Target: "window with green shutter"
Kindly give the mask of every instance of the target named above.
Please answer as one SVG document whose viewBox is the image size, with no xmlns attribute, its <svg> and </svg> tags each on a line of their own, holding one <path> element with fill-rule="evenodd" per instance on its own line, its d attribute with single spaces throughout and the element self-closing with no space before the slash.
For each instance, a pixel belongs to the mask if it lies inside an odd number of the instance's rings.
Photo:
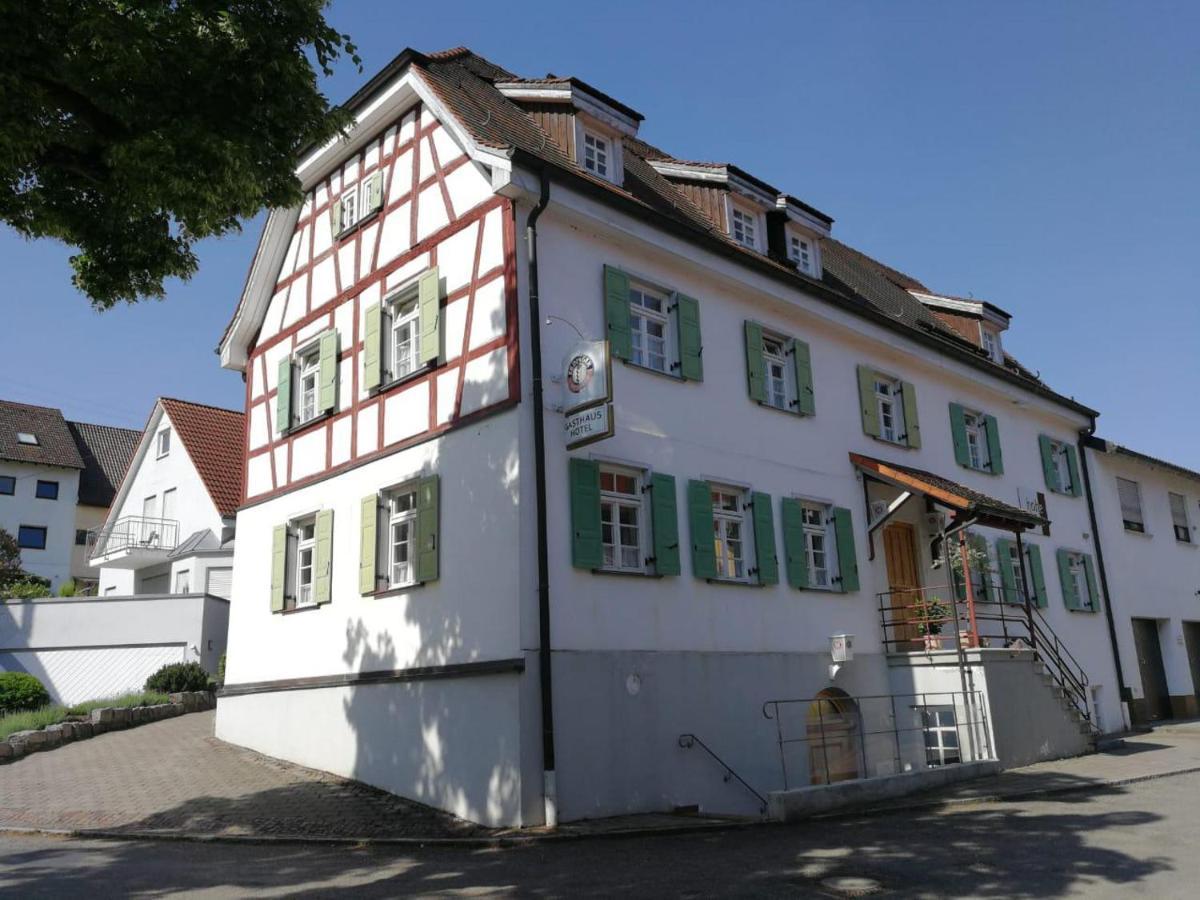
<svg viewBox="0 0 1200 900">
<path fill-rule="evenodd" d="M 427 583 L 438 579 L 440 575 L 440 485 L 438 476 L 434 475 L 419 479 L 416 486 L 417 500 L 415 579 L 418 583 Z"/>
<path fill-rule="evenodd" d="M 332 599 L 332 556 L 333 510 L 322 510 L 315 515 L 314 581 L 313 602 L 318 605 L 329 603 Z"/>
<path fill-rule="evenodd" d="M 331 510 L 321 510 L 274 528 L 272 546 L 271 606 L 273 611 L 309 607 L 329 603 L 332 599 L 332 535 L 333 519 Z"/>
<path fill-rule="evenodd" d="M 330 329 L 322 334 L 318 343 L 319 384 L 318 389 L 318 413 L 326 413 L 333 411 L 337 404 L 338 370 L 339 372 L 338 333 L 336 329 Z"/>
<path fill-rule="evenodd" d="M 291 357 L 285 357 L 279 361 L 277 372 L 277 389 L 275 410 L 276 426 L 278 432 L 283 433 L 289 430 L 292 425 L 292 403 L 291 394 L 293 375 L 293 366 Z"/>
<path fill-rule="evenodd" d="M 442 297 L 442 284 L 438 267 L 434 266 L 421 275 L 417 283 L 420 336 L 418 360 L 420 365 L 427 365 L 443 357 L 444 329 L 441 303 Z"/>
<path fill-rule="evenodd" d="M 1092 559 L 1089 555 L 1076 551 L 1060 548 L 1056 554 L 1065 607 L 1072 610 L 1094 612 L 1099 610 L 1099 596 Z"/>
<path fill-rule="evenodd" d="M 606 326 L 611 355 L 617 359 L 630 360 L 632 356 L 631 325 L 630 320 L 630 283 L 628 275 L 619 269 L 605 264 L 604 269 L 604 297 Z"/>
<path fill-rule="evenodd" d="M 568 465 L 572 524 L 572 564 L 577 568 L 600 572 L 673 576 L 681 574 L 681 565 L 674 477 L 668 474 L 571 457 Z"/>
<path fill-rule="evenodd" d="M 1082 482 L 1080 476 L 1076 447 L 1067 442 L 1058 440 L 1044 434 L 1039 436 L 1039 448 L 1046 486 L 1053 492 L 1077 497 L 1082 495 Z"/>
<path fill-rule="evenodd" d="M 995 417 L 965 407 L 957 403 L 950 403 L 949 408 L 953 445 L 956 462 L 961 466 L 993 474 L 1001 474 L 1003 470 L 999 438 L 998 424 Z"/>
<path fill-rule="evenodd" d="M 751 508 L 755 549 L 755 569 L 753 573 L 759 584 L 773 585 L 778 583 L 779 578 L 773 515 L 771 498 L 769 494 L 755 491 L 751 493 L 749 504 Z"/>
<path fill-rule="evenodd" d="M 379 589 L 380 583 L 377 558 L 379 522 L 382 510 L 379 493 L 373 493 L 361 499 L 360 508 L 360 546 L 359 591 L 362 595 L 373 593 Z"/>
<path fill-rule="evenodd" d="M 917 407 L 916 390 L 913 384 L 879 372 L 870 367 L 859 365 L 857 369 L 860 408 L 864 433 L 888 442 L 918 449 L 921 445 L 920 428 Z"/>
<path fill-rule="evenodd" d="M 601 536 L 601 512 L 599 466 L 597 462 L 572 456 L 568 462 L 572 532 L 572 565 L 576 568 L 591 570 L 600 568 L 603 563 Z"/>
<path fill-rule="evenodd" d="M 361 499 L 359 586 L 360 594 L 399 590 L 436 580 L 439 576 L 440 530 L 439 510 L 440 502 L 438 476 L 434 475 L 416 479 L 378 493 L 369 495 Z"/>
<path fill-rule="evenodd" d="M 752 400 L 766 406 L 801 415 L 815 414 L 810 351 L 807 343 L 767 331 L 761 324 L 747 319 L 744 324 L 744 345 L 746 361 L 748 391 Z"/>
<path fill-rule="evenodd" d="M 677 294 L 675 298 L 675 309 L 678 332 L 679 358 L 679 371 L 684 380 L 703 381 L 703 364 L 702 357 L 703 347 L 701 335 L 699 303 L 696 299 L 682 294 Z"/>
<path fill-rule="evenodd" d="M 845 589 L 836 562 L 839 542 L 834 508 L 821 501 L 785 497 L 781 504 L 781 510 L 787 583 L 793 587 L 801 589 Z M 843 510 L 840 515 L 843 521 L 842 543 L 845 548 L 852 584 L 857 586 L 857 566 L 854 558 L 853 535 L 848 510 Z"/>
<path fill-rule="evenodd" d="M 367 306 L 364 312 L 363 345 L 363 386 L 368 392 L 377 388 L 383 383 L 383 308 L 381 303 L 372 303 Z"/>
<path fill-rule="evenodd" d="M 617 267 L 604 265 L 603 290 L 606 330 L 612 356 L 638 366 L 685 380 L 703 381 L 703 355 L 699 303 L 695 298 L 634 278 Z"/>
<path fill-rule="evenodd" d="M 712 493 L 708 481 L 689 480 L 687 487 L 687 506 L 692 553 L 693 573 L 695 577 L 708 580 L 717 578 L 717 562 L 714 541 L 714 526 Z"/>
<path fill-rule="evenodd" d="M 650 475 L 650 487 L 652 518 L 653 558 L 654 571 L 661 576 L 677 576 L 681 574 L 681 561 L 675 478 L 667 474 L 655 472 Z"/>
<path fill-rule="evenodd" d="M 273 529 L 271 581 L 271 611 L 280 613 L 285 607 L 285 601 L 287 589 L 287 575 L 288 529 L 288 525 L 278 525 Z"/>
<path fill-rule="evenodd" d="M 1040 549 L 1037 544 L 1030 543 L 1025 545 L 1027 557 L 1027 569 L 1032 589 L 1032 600 L 1037 607 L 1044 608 L 1048 606 L 1048 595 L 1046 589 L 1044 571 Z"/>
<path fill-rule="evenodd" d="M 838 574 L 833 580 L 842 592 L 854 592 L 859 590 L 860 586 L 851 511 L 847 508 L 833 507 L 830 512 L 833 523 L 837 554 Z"/>
<path fill-rule="evenodd" d="M 785 563 L 785 574 L 788 586 L 799 589 L 809 588 L 808 563 L 808 548 L 805 534 L 804 511 L 800 500 L 788 497 L 781 500 L 781 521 L 783 536 Z"/>
</svg>

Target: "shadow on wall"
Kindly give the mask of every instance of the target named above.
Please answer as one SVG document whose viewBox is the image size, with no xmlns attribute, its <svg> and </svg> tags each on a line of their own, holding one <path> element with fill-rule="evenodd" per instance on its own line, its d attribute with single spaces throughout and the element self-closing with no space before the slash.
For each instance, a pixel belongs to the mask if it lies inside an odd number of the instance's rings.
<svg viewBox="0 0 1200 900">
<path fill-rule="evenodd" d="M 25 672 L 38 678 L 56 703 L 59 697 L 49 675 L 36 653 L 17 653 L 28 647 L 29 639 L 39 604 L 32 603 L 14 603 L 0 601 L 0 672 Z"/>
<path fill-rule="evenodd" d="M 395 627 L 370 630 L 360 618 L 346 620 L 343 659 L 348 671 L 369 672 L 487 661 L 521 656 L 519 621 L 519 504 L 516 436 L 508 443 L 474 439 L 501 426 L 503 419 L 489 418 L 439 440 L 426 472 L 440 474 L 442 521 L 439 525 L 440 576 L 437 582 L 378 602 L 395 610 Z M 342 707 L 355 741 L 354 777 L 474 821 L 493 823 L 516 820 L 520 810 L 519 673 L 397 682 L 352 688 Z M 512 542 L 502 555 L 510 570 L 497 573 L 495 595 L 466 595 L 467 585 L 488 584 L 489 578 L 477 568 L 494 566 L 496 542 Z M 491 371 L 461 385 L 464 396 L 508 378 L 499 360 L 492 361 Z M 511 642 L 499 649 L 497 635 L 511 634 Z M 456 511 L 447 523 L 447 508 Z M 485 404 L 503 398 L 487 397 Z"/>
<path fill-rule="evenodd" d="M 0 848 L 6 887 L 16 895 L 70 896 L 95 892 L 98 882 L 114 894 L 134 894 L 152 885 L 160 893 L 215 886 L 240 894 L 259 893 L 269 886 L 285 888 L 290 896 L 367 897 L 438 893 L 650 897 L 728 892 L 756 895 L 824 893 L 818 882 L 834 876 L 869 875 L 893 893 L 998 898 L 1054 898 L 1072 893 L 1129 891 L 1164 894 L 1162 877 L 1175 870 L 1172 860 L 1134 850 L 1146 841 L 1144 828 L 1163 830 L 1171 820 L 1135 806 L 1123 791 L 1089 795 L 1072 804 L 1045 802 L 1013 811 L 994 808 L 948 816 L 930 813 L 836 819 L 811 824 L 656 838 L 649 853 L 645 837 L 545 844 L 533 851 L 442 848 L 437 852 L 391 848 L 213 844 L 202 848 L 186 842 L 161 843 L 148 855 L 144 843 L 64 844 L 9 843 Z"/>
</svg>

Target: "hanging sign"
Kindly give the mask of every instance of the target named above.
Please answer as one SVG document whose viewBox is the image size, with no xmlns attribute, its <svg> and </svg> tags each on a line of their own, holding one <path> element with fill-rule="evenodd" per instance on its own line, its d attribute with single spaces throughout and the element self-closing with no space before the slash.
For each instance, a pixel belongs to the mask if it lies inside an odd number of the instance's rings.
<svg viewBox="0 0 1200 900">
<path fill-rule="evenodd" d="M 567 450 L 572 449 L 612 436 L 614 428 L 614 417 L 612 404 L 605 403 L 566 415 L 564 426 Z"/>
<path fill-rule="evenodd" d="M 563 409 L 568 418 L 577 411 L 609 402 L 611 398 L 611 373 L 607 341 L 583 341 L 576 344 L 565 356 L 563 366 L 564 401 Z"/>
</svg>

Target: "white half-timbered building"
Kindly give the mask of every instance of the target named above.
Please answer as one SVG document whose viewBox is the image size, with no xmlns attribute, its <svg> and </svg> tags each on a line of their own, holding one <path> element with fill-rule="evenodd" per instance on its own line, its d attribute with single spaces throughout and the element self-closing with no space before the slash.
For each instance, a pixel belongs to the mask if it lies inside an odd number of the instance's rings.
<svg viewBox="0 0 1200 900">
<path fill-rule="evenodd" d="M 406 49 L 347 103 L 357 122 L 347 138 L 304 152 L 297 170 L 307 195 L 299 208 L 271 212 L 235 314 L 220 344 L 222 364 L 245 375 L 247 417 L 245 495 L 238 517 L 226 685 L 218 703 L 217 736 L 271 755 L 356 778 L 480 822 L 514 825 L 697 805 L 711 811 L 754 812 L 766 791 L 998 756 L 1006 764 L 1083 751 L 1092 735 L 1124 722 L 1077 443 L 1097 414 L 1049 388 L 1002 349 L 1010 316 L 991 304 L 945 296 L 835 240 L 831 217 L 736 167 L 677 158 L 642 141 L 638 112 L 575 78 L 524 79 L 461 49 L 427 55 Z M 598 398 L 579 411 L 576 391 Z"/>
</svg>

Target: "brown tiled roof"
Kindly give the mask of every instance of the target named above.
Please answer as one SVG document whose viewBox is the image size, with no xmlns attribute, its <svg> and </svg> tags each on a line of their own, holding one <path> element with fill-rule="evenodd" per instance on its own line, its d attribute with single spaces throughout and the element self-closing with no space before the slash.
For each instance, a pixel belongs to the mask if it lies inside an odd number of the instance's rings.
<svg viewBox="0 0 1200 900">
<path fill-rule="evenodd" d="M 0 459 L 16 462 L 80 469 L 84 469 L 84 463 L 61 411 L 57 409 L 0 400 Z M 20 443 L 17 437 L 18 433 L 32 434 L 37 440 L 37 445 Z"/>
<path fill-rule="evenodd" d="M 220 515 L 224 517 L 233 517 L 243 498 L 244 449 L 245 445 L 244 416 L 242 412 L 170 398 L 160 398 L 160 402 L 169 417 L 177 435 L 184 445 Z"/>
<path fill-rule="evenodd" d="M 67 426 L 73 437 L 84 464 L 79 487 L 79 502 L 84 505 L 109 507 L 135 452 L 142 433 L 137 430 L 110 426 L 76 422 L 66 422 Z"/>
</svg>

